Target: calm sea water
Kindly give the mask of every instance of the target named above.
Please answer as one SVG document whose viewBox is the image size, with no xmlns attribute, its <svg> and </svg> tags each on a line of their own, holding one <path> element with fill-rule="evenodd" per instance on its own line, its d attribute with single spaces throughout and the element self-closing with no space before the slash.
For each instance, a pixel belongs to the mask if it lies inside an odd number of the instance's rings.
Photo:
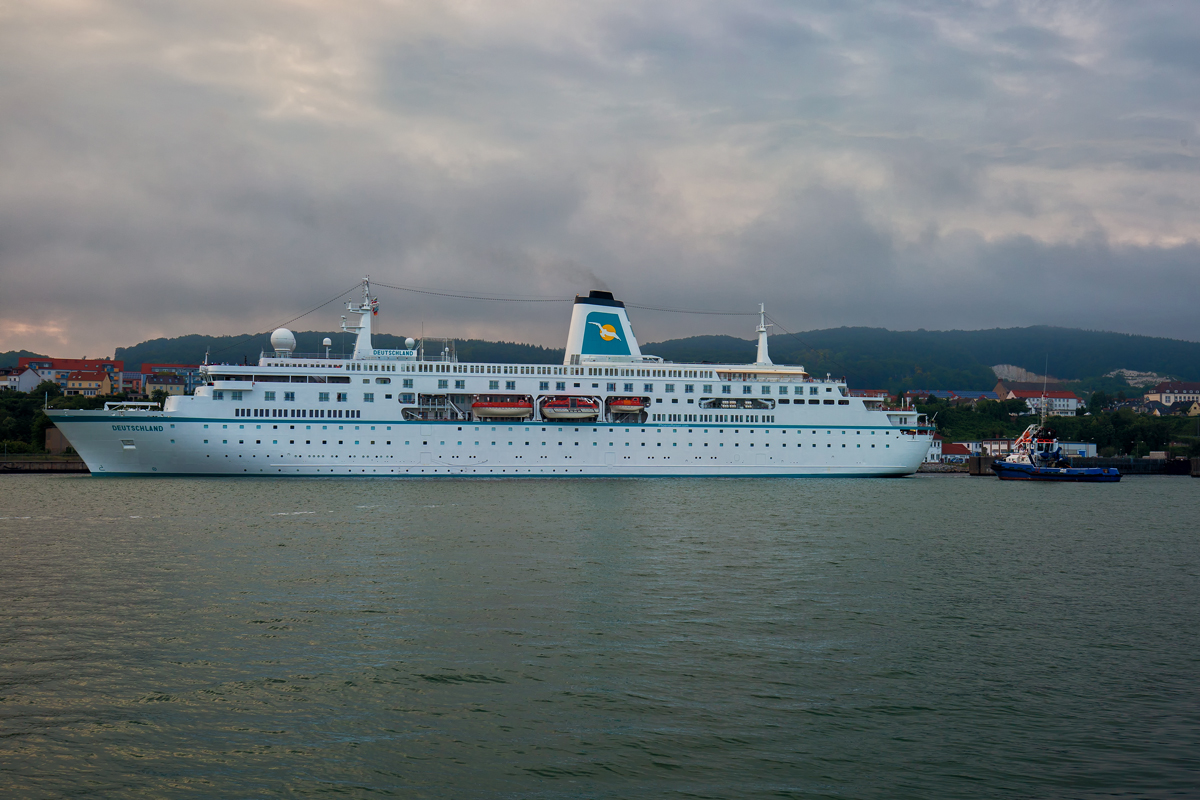
<svg viewBox="0 0 1200 800">
<path fill-rule="evenodd" d="M 0 795 L 7 797 L 368 797 L 493 798 L 660 797 L 726 798 L 1195 797 L 1200 790 L 1200 479 L 1129 478 L 1114 486 L 1004 484 L 991 478 L 921 477 L 899 480 L 579 480 L 567 481 L 116 480 L 20 476 L 0 480 Z"/>
</svg>

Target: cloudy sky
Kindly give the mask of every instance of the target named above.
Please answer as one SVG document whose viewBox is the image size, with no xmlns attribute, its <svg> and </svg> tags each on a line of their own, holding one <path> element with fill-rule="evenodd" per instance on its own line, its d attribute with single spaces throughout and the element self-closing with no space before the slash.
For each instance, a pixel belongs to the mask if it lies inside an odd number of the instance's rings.
<svg viewBox="0 0 1200 800">
<path fill-rule="evenodd" d="M 563 297 L 605 286 L 632 304 L 743 311 L 761 301 L 791 331 L 845 325 L 940 329 L 1051 324 L 1200 339 L 1200 4 L 1193 2 L 991 2 L 725 2 L 521 0 L 460 2 L 7 0 L 0 4 L 0 350 L 24 348 L 66 356 L 97 355 L 156 336 L 263 331 L 349 288 L 365 274 L 389 284 L 512 296 Z M 380 289 L 382 329 L 404 335 L 471 336 L 562 345 L 570 305 L 455 301 Z M 708 332 L 754 335 L 749 320 L 640 311 L 633 320 L 643 341 Z M 332 328 L 340 313 L 333 304 L 295 324 L 296 329 Z"/>
</svg>

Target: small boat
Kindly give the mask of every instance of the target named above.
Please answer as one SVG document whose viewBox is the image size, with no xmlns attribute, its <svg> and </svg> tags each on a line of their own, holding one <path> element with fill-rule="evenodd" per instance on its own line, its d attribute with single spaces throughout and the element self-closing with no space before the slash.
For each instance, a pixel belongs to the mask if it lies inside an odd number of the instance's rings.
<svg viewBox="0 0 1200 800">
<path fill-rule="evenodd" d="M 990 466 L 1000 480 L 1079 482 L 1119 482 L 1122 476 L 1116 468 L 1072 468 L 1067 460 L 1062 457 L 1062 452 L 1055 432 L 1045 427 L 1044 416 L 1040 422 L 1029 426 L 1016 442 L 1012 453 L 1003 459 L 995 461 Z"/>
<path fill-rule="evenodd" d="M 597 417 L 600 411 L 600 403 L 593 398 L 579 397 L 557 397 L 544 402 L 541 408 L 543 417 L 549 419 L 574 420 L 591 419 Z"/>
<path fill-rule="evenodd" d="M 479 398 L 472 405 L 472 412 L 476 418 L 526 418 L 533 415 L 533 403 L 525 397 L 519 396 L 485 396 Z"/>
<path fill-rule="evenodd" d="M 644 410 L 644 404 L 641 398 L 633 397 L 620 397 L 609 400 L 609 409 L 614 414 L 637 414 Z"/>
</svg>

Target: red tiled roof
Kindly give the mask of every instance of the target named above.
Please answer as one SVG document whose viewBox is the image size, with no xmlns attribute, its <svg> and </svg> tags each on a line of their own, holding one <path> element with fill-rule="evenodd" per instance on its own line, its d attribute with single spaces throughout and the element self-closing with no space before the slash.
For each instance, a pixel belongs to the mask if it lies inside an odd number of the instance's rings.
<svg viewBox="0 0 1200 800">
<path fill-rule="evenodd" d="M 49 362 L 50 369 L 73 370 L 106 370 L 111 366 L 117 371 L 122 371 L 124 362 L 120 360 L 50 358 L 33 357 L 20 357 L 17 364 L 22 367 L 27 367 L 33 364 L 43 364 Z"/>
<path fill-rule="evenodd" d="M 967 446 L 957 443 L 948 442 L 942 444 L 942 455 L 960 455 L 967 456 L 971 455 L 971 451 Z"/>
<path fill-rule="evenodd" d="M 1047 398 L 1064 399 L 1072 399 L 1080 400 L 1080 398 L 1072 392 L 1068 391 L 1048 391 L 1044 392 L 1036 391 L 1017 391 L 1015 390 L 1010 393 L 1017 399 L 1040 398 L 1044 394 Z"/>
<path fill-rule="evenodd" d="M 68 381 L 101 381 L 106 377 L 107 373 L 100 371 L 72 371 L 68 376 Z"/>
</svg>

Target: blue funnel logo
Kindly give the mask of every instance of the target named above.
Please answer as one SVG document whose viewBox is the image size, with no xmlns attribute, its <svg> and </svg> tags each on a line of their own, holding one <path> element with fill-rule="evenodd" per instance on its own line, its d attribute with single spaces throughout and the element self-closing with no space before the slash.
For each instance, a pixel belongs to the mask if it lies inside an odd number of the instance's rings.
<svg viewBox="0 0 1200 800">
<path fill-rule="evenodd" d="M 592 355 L 630 355 L 629 345 L 626 341 L 620 317 L 614 314 L 601 312 L 590 312 L 586 318 L 582 349 L 582 353 Z"/>
</svg>

